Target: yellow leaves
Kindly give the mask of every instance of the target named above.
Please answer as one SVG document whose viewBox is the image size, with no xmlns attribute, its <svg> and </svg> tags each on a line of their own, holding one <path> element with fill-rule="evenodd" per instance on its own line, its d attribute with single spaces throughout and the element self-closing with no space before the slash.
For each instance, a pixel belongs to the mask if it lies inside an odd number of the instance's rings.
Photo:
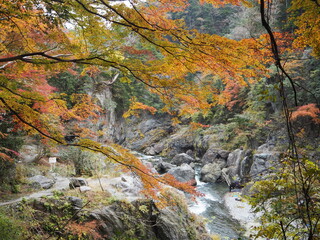
<svg viewBox="0 0 320 240">
<path fill-rule="evenodd" d="M 136 97 L 132 97 L 130 101 L 130 106 L 128 110 L 123 115 L 124 118 L 127 118 L 133 115 L 134 116 L 138 116 L 138 114 L 139 114 L 137 110 L 144 110 L 148 111 L 152 114 L 155 114 L 157 111 L 157 109 L 151 106 L 148 106 L 140 102 L 135 101 L 137 100 Z"/>
<path fill-rule="evenodd" d="M 181 123 L 181 121 L 176 117 L 175 117 L 171 119 L 172 125 L 175 126 Z"/>
<path fill-rule="evenodd" d="M 130 78 L 126 77 L 121 77 L 120 80 L 122 83 L 126 83 L 130 84 L 132 81 Z"/>
<path fill-rule="evenodd" d="M 313 49 L 313 53 L 316 57 L 320 57 L 320 7 L 316 3 L 316 1 L 306 0 L 293 0 L 290 10 L 293 14 L 292 18 L 295 24 L 298 28 L 295 31 L 297 37 L 294 41 L 294 46 L 298 48 L 304 48 L 310 45 Z"/>
<path fill-rule="evenodd" d="M 99 106 L 95 104 L 92 98 L 87 94 L 73 94 L 71 97 L 71 101 L 72 101 L 74 105 L 72 109 L 70 111 L 72 116 L 78 120 L 82 120 L 90 118 L 94 118 L 98 117 L 98 112 L 102 111 L 102 110 Z"/>
</svg>

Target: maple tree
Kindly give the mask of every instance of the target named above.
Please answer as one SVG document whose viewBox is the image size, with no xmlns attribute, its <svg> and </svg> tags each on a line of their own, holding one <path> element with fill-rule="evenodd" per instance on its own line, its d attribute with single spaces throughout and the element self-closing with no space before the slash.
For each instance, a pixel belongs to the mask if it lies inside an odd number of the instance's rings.
<svg viewBox="0 0 320 240">
<path fill-rule="evenodd" d="M 67 143 L 64 138 L 70 129 L 65 129 L 65 121 L 95 121 L 102 110 L 87 94 L 76 94 L 69 98 L 73 101 L 72 107 L 68 106 L 62 95 L 58 94 L 53 87 L 48 84 L 47 79 L 63 71 L 71 71 L 76 64 L 84 69 L 83 74 L 93 77 L 100 72 L 114 70 L 122 74 L 122 79 L 135 78 L 143 83 L 152 93 L 156 93 L 165 104 L 162 111 L 181 116 L 190 116 L 198 112 L 207 113 L 213 105 L 226 104 L 232 109 L 240 89 L 252 83 L 267 73 L 264 63 L 272 64 L 272 51 L 262 45 L 270 42 L 267 34 L 258 39 L 243 39 L 238 41 L 221 36 L 205 34 L 193 29 L 187 29 L 182 19 L 172 19 L 169 14 L 185 10 L 188 4 L 186 0 L 138 1 L 119 2 L 103 0 L 96 1 L 88 0 L 10 0 L 0 2 L 0 89 L 0 103 L 2 117 L 11 114 L 16 127 L 22 129 L 31 135 L 39 134 L 51 143 L 80 147 L 96 152 L 101 152 L 109 159 L 116 162 L 137 174 L 141 178 L 147 192 L 157 199 L 156 189 L 162 188 L 162 182 L 195 194 L 194 189 L 186 184 L 179 183 L 169 176 L 159 176 L 152 173 L 134 156 L 119 146 L 108 142 L 108 147 L 88 139 L 94 134 L 79 128 L 71 129 L 80 134 L 80 140 L 76 143 Z M 311 40 L 305 41 L 311 22 L 304 25 L 303 19 L 311 14 L 311 20 L 318 19 L 317 13 L 318 8 L 311 8 L 308 4 L 301 6 L 306 14 L 296 18 L 300 37 L 294 42 L 298 47 L 313 46 L 316 55 L 319 34 L 314 34 Z M 271 43 L 277 66 L 283 67 L 279 54 L 286 52 L 286 43 L 282 49 L 278 41 L 288 42 L 281 33 L 273 33 L 270 28 Z M 217 6 L 228 4 L 241 5 L 250 5 L 244 0 L 205 0 L 200 3 L 208 3 Z M 211 77 L 188 80 L 187 75 L 200 72 L 205 76 L 213 76 L 223 84 L 223 89 L 216 88 Z M 132 102 L 128 115 L 139 109 L 144 109 L 152 112 L 156 110 L 139 102 Z M 295 0 L 292 10 L 300 9 L 299 1 Z"/>
<path fill-rule="evenodd" d="M 130 2 L 131 6 L 110 1 L 47 1 L 23 0 L 1 2 L 1 56 L 0 60 L 1 80 L 0 100 L 3 114 L 11 113 L 17 126 L 31 135 L 39 134 L 52 141 L 60 144 L 69 145 L 64 138 L 66 131 L 63 123 L 70 120 L 83 121 L 94 121 L 101 109 L 86 95 L 73 95 L 74 103 L 72 109 L 68 107 L 62 96 L 56 93 L 54 88 L 49 85 L 46 79 L 53 75 L 70 68 L 75 64 L 98 66 L 103 70 L 116 69 L 122 73 L 124 78 L 132 76 L 147 85 L 151 91 L 160 95 L 162 101 L 168 104 L 163 110 L 170 112 L 172 108 L 180 106 L 179 114 L 184 115 L 210 108 L 211 104 L 218 102 L 218 95 L 211 87 L 210 82 L 195 83 L 184 78 L 189 73 L 200 71 L 217 74 L 226 85 L 245 85 L 244 76 L 250 81 L 256 75 L 257 69 L 252 70 L 253 66 L 262 70 L 263 66 L 256 58 L 252 58 L 249 53 L 254 51 L 254 47 L 246 41 L 239 43 L 233 40 L 201 33 L 194 30 L 185 30 L 182 21 L 169 19 L 167 12 L 182 11 L 186 5 L 186 1 L 137 3 Z M 115 154 L 110 146 L 107 150 L 97 143 L 87 142 L 88 132 L 79 135 L 83 138 L 76 145 L 95 151 L 103 152 L 110 158 L 118 161 L 126 167 L 131 168 L 154 184 L 152 175 L 132 156 L 126 156 L 134 162 L 129 163 Z M 144 46 L 153 46 L 157 49 L 150 52 L 126 45 L 129 39 Z M 96 67 L 90 67 L 86 73 L 90 76 L 101 70 Z M 155 110 L 142 104 L 136 103 L 131 107 Z M 150 54 L 150 57 L 139 59 L 132 55 Z M 119 149 L 124 156 L 128 154 Z M 165 181 L 172 182 L 172 178 Z M 208 99 L 212 100 L 210 105 Z"/>
</svg>

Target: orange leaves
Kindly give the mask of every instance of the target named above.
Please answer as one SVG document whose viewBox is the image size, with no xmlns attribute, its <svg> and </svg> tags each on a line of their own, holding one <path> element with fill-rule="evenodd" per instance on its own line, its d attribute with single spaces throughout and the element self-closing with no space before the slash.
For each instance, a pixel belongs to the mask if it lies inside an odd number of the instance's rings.
<svg viewBox="0 0 320 240">
<path fill-rule="evenodd" d="M 41 9 L 41 5 L 33 6 L 31 1 L 21 0 L 18 5 L 16 1 L 9 0 L 5 1 L 2 1 L 1 8 L 2 10 L 0 14 L 1 21 L 0 22 L 0 47 L 2 55 L 18 55 L 28 53 L 43 51 L 52 51 L 54 54 L 56 48 L 58 51 L 57 45 L 66 42 L 66 38 L 63 31 L 62 31 L 55 25 L 49 21 L 46 21 L 44 16 L 45 14 L 43 9 Z"/>
<path fill-rule="evenodd" d="M 101 73 L 101 71 L 98 66 L 91 66 L 84 68 L 81 74 L 81 76 L 83 76 L 87 75 L 92 78 L 96 77 L 97 76 Z"/>
<path fill-rule="evenodd" d="M 209 128 L 210 126 L 211 125 L 206 125 L 199 123 L 195 122 L 191 122 L 190 125 L 192 130 L 196 130 L 202 128 Z"/>
<path fill-rule="evenodd" d="M 144 110 L 148 111 L 152 114 L 155 114 L 157 111 L 157 109 L 151 106 L 148 106 L 140 102 L 137 102 L 135 97 L 134 97 L 129 101 L 131 102 L 128 111 L 126 111 L 123 115 L 124 118 L 127 118 L 133 115 L 134 116 L 138 116 L 138 114 L 139 114 L 137 110 Z"/>
<path fill-rule="evenodd" d="M 74 221 L 73 221 L 66 226 L 67 227 L 65 228 L 78 237 L 78 239 L 85 238 L 89 236 L 90 236 L 90 239 L 99 240 L 97 239 L 102 239 L 102 237 L 98 230 L 99 224 L 97 221 L 94 220 L 92 221 L 82 223 L 78 223 Z"/>
<path fill-rule="evenodd" d="M 211 4 L 216 7 L 225 5 L 230 4 L 239 6 L 243 3 L 247 4 L 247 1 L 241 0 L 200 0 L 201 5 L 202 4 L 207 3 Z"/>
<path fill-rule="evenodd" d="M 181 95 L 179 95 L 179 99 L 184 103 L 181 106 L 179 113 L 180 116 L 190 116 L 196 113 L 201 112 L 205 112 L 209 110 L 211 106 L 212 105 L 207 102 L 207 99 L 203 99 L 199 96 Z M 200 94 L 201 94 L 200 90 L 199 93 Z"/>
<path fill-rule="evenodd" d="M 295 121 L 300 117 L 310 117 L 314 123 L 319 124 L 320 124 L 320 109 L 315 105 L 317 104 L 306 104 L 308 105 L 301 106 L 297 108 L 297 110 L 293 112 L 291 116 L 291 120 Z"/>
<path fill-rule="evenodd" d="M 82 120 L 90 118 L 94 118 L 99 117 L 97 113 L 102 111 L 102 110 L 99 106 L 95 104 L 92 98 L 92 97 L 87 94 L 73 94 L 71 97 L 71 101 L 72 101 L 74 105 L 72 109 L 71 110 L 71 116 L 72 116 L 78 120 Z"/>
<path fill-rule="evenodd" d="M 173 176 L 168 174 L 164 175 L 160 175 L 152 171 L 152 170 L 142 163 L 140 159 L 139 159 L 129 151 L 116 144 L 110 143 L 107 145 L 103 145 L 94 141 L 87 139 L 81 139 L 74 145 L 84 149 L 92 151 L 101 153 L 105 155 L 108 161 L 114 162 L 119 164 L 124 171 L 129 171 L 133 174 L 139 178 L 143 186 L 142 193 L 147 197 L 152 198 L 156 201 L 159 206 L 165 206 L 168 200 L 165 196 L 161 195 L 162 191 L 169 187 L 173 187 L 185 192 L 189 193 L 195 196 L 200 195 L 190 183 L 182 183 L 177 181 Z"/>
</svg>

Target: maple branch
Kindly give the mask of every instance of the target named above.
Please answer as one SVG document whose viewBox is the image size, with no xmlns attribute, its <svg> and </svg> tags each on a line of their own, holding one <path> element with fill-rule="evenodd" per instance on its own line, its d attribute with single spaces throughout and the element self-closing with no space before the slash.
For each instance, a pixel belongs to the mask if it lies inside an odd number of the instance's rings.
<svg viewBox="0 0 320 240">
<path fill-rule="evenodd" d="M 32 53 L 28 53 L 15 56 L 11 57 L 0 58 L 0 62 L 11 62 L 16 60 L 20 60 L 25 61 L 25 59 L 23 58 L 28 57 L 35 56 L 44 54 L 44 52 L 36 52 Z"/>
<path fill-rule="evenodd" d="M 29 63 L 36 64 L 53 64 L 63 62 L 68 63 L 70 63 L 93 64 L 89 62 L 87 62 L 98 58 L 96 57 L 82 58 L 66 59 L 60 58 L 63 57 L 72 56 L 72 54 L 60 54 L 52 56 L 45 53 L 49 51 L 41 51 L 43 52 L 39 52 L 27 53 L 10 57 L 0 58 L 0 62 L 12 62 L 18 60 Z M 34 59 L 29 57 L 33 57 L 34 56 L 40 56 L 49 59 L 56 60 L 53 62 L 42 62 L 40 61 L 44 59 Z M 0 69 L 4 67 L 5 66 L 1 66 Z"/>
<path fill-rule="evenodd" d="M 138 170 L 143 173 L 149 176 L 153 176 L 132 165 L 127 164 L 120 161 L 115 158 L 106 154 L 102 149 L 96 148 L 91 147 L 78 144 L 67 144 L 45 133 L 41 130 L 32 124 L 25 120 L 20 116 L 18 112 L 17 112 L 12 108 L 8 105 L 8 104 L 4 99 L 0 97 L 0 101 L 4 104 L 6 108 L 12 112 L 21 122 L 36 130 L 39 133 L 45 137 L 50 139 L 60 144 L 67 146 L 75 146 L 85 148 L 89 150 L 102 153 L 116 162 L 125 166 L 129 168 L 133 168 Z M 112 152 L 109 150 L 108 150 L 108 151 Z M 114 151 L 113 154 L 115 154 Z"/>
<path fill-rule="evenodd" d="M 29 44 L 27 39 L 23 33 L 23 32 L 18 24 L 13 20 L 11 16 L 6 13 L 2 12 L 2 14 L 4 14 L 10 22 L 12 22 L 16 27 L 20 33 L 21 37 L 23 38 L 27 45 L 28 46 Z"/>
<path fill-rule="evenodd" d="M 17 112 L 11 107 L 8 104 L 4 99 L 0 97 L 0 101 L 4 104 L 6 108 L 10 110 L 21 122 L 25 124 L 34 129 L 42 135 L 60 144 L 65 145 L 65 143 L 45 133 L 41 130 L 32 124 L 25 120 L 20 116 L 18 112 Z"/>
<path fill-rule="evenodd" d="M 147 20 L 141 13 L 137 8 L 134 3 L 133 4 L 131 0 L 129 0 L 130 3 L 132 7 L 141 18 L 149 25 L 153 27 L 155 27 L 159 29 L 167 31 L 169 29 L 166 29 L 162 27 L 155 23 L 155 24 L 152 23 Z"/>
<path fill-rule="evenodd" d="M 88 12 L 106 20 L 113 23 L 123 26 L 131 28 L 135 27 L 138 28 L 151 31 L 156 31 L 153 29 L 141 26 L 138 25 L 127 19 L 124 15 L 120 13 L 114 8 L 102 0 L 100 0 L 101 3 L 109 9 L 111 10 L 123 19 L 126 23 L 124 23 L 113 20 L 107 18 L 103 15 L 97 12 L 90 10 L 84 3 L 79 0 L 76 0 L 76 1 L 82 8 Z"/>
<path fill-rule="evenodd" d="M 103 15 L 89 9 L 85 4 L 78 0 L 75 1 L 79 4 L 80 4 L 83 9 L 90 13 L 106 20 L 113 23 L 127 27 L 131 27 L 130 25 L 116 21 L 109 19 L 108 19 L 104 16 Z"/>
<path fill-rule="evenodd" d="M 5 86 L 1 85 L 0 86 L 0 87 L 8 91 L 13 94 L 22 98 L 30 100 L 35 100 L 33 101 L 39 100 L 37 99 L 26 97 L 20 94 L 15 92 L 9 88 Z"/>
<path fill-rule="evenodd" d="M 0 70 L 5 68 L 7 66 L 15 62 L 12 61 L 10 62 L 8 62 L 1 66 L 0 65 Z"/>
<path fill-rule="evenodd" d="M 132 7 L 136 12 L 145 22 L 151 26 L 152 26 L 154 25 L 150 23 L 140 12 L 136 7 L 134 3 L 133 4 L 131 0 L 129 0 L 130 3 Z"/>
<path fill-rule="evenodd" d="M 43 136 L 52 140 L 62 145 L 67 146 L 74 146 L 84 148 L 90 150 L 94 152 L 102 153 L 110 159 L 117 163 L 126 167 L 131 171 L 134 169 L 142 174 L 152 178 L 161 183 L 165 184 L 169 184 L 169 182 L 163 179 L 162 180 L 160 175 L 154 175 L 144 171 L 138 167 L 131 164 L 128 164 L 122 161 L 121 161 L 107 153 L 106 154 L 106 150 L 114 155 L 118 154 L 104 147 L 100 148 L 97 146 L 89 146 L 78 144 L 73 144 L 65 143 L 61 141 L 56 138 L 49 135 L 45 133 L 41 130 L 32 124 L 22 118 L 19 114 L 19 113 L 9 106 L 7 102 L 2 98 L 0 96 L 0 101 L 4 104 L 6 108 L 12 112 L 21 122 L 27 125 L 35 130 Z M 153 184 L 148 182 L 148 183 L 152 185 Z M 176 188 L 179 189 L 177 186 Z"/>
<path fill-rule="evenodd" d="M 104 0 L 100 0 L 101 3 L 105 6 L 111 10 L 119 16 L 124 20 L 131 25 L 131 27 L 133 26 L 140 29 L 143 29 L 151 31 L 155 31 L 155 29 L 151 29 L 147 27 L 140 26 L 131 21 L 118 11 L 110 5 L 105 2 Z"/>
<path fill-rule="evenodd" d="M 72 54 L 61 54 L 53 56 L 46 54 L 47 50 L 46 52 L 40 52 L 28 53 L 15 56 L 12 57 L 0 58 L 0 62 L 8 62 L 8 63 L 0 67 L 0 69 L 5 67 L 6 65 L 15 61 L 18 60 L 34 64 L 54 64 L 62 62 L 68 62 L 86 64 L 93 64 L 93 63 L 89 61 L 98 60 L 108 63 L 111 66 L 117 69 L 121 70 L 121 68 L 128 70 L 134 77 L 149 87 L 155 89 L 160 88 L 162 88 L 158 86 L 154 86 L 148 83 L 134 73 L 134 71 L 138 71 L 132 69 L 125 65 L 110 61 L 101 57 L 97 56 L 92 57 L 88 58 L 70 59 L 63 59 L 57 56 L 69 56 Z M 32 57 L 34 56 L 41 56 L 49 59 L 56 60 L 53 62 L 40 62 L 41 59 L 32 59 L 28 57 Z"/>
</svg>

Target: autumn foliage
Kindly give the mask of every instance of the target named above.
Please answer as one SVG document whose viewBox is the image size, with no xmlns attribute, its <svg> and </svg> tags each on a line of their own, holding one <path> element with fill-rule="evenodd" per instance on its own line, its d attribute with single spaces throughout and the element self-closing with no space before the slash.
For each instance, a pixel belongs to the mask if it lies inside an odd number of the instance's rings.
<svg viewBox="0 0 320 240">
<path fill-rule="evenodd" d="M 294 121 L 299 120 L 297 119 L 307 117 L 311 118 L 312 121 L 317 124 L 320 124 L 320 109 L 315 105 L 317 104 L 306 104 L 308 105 L 301 106 L 296 109 L 297 110 L 293 112 L 291 116 L 291 119 Z"/>
<path fill-rule="evenodd" d="M 76 64 L 83 69 L 82 76 L 86 75 L 93 78 L 103 71 L 113 70 L 119 72 L 123 79 L 135 78 L 143 83 L 153 93 L 157 94 L 165 105 L 162 110 L 178 117 L 185 116 L 189 117 L 200 112 L 207 114 L 212 107 L 218 104 L 226 105 L 231 109 L 237 103 L 239 92 L 244 88 L 264 77 L 268 76 L 266 65 L 274 63 L 268 35 L 263 35 L 258 38 L 243 39 L 239 41 L 221 36 L 202 33 L 194 29 L 188 29 L 182 19 L 173 20 L 170 13 L 182 11 L 188 6 L 188 0 L 128 1 L 129 6 L 120 1 L 66 0 L 62 1 L 40 0 L 0 1 L 0 118 L 11 116 L 15 130 L 22 130 L 29 135 L 44 137 L 51 144 L 56 144 L 77 146 L 91 151 L 103 153 L 110 161 L 116 162 L 139 176 L 144 185 L 148 195 L 158 199 L 157 192 L 163 188 L 164 183 L 196 195 L 196 193 L 190 185 L 177 182 L 170 176 L 159 176 L 154 174 L 129 152 L 112 143 L 107 146 L 92 141 L 94 133 L 78 127 L 87 121 L 94 122 L 104 112 L 88 94 L 75 94 L 71 96 L 72 106 L 68 106 L 63 96 L 47 83 L 47 78 L 64 71 L 77 75 L 73 68 Z M 295 31 L 298 37 L 283 33 L 274 33 L 279 46 L 280 54 L 288 53 L 293 40 L 294 46 L 301 48 L 312 46 L 315 55 L 319 56 L 319 9 L 316 5 L 316 1 L 306 1 L 294 0 L 291 8 L 293 12 L 302 11 L 302 14 L 294 18 L 298 27 Z M 318 123 L 319 109 L 314 103 L 299 108 L 292 115 L 292 121 L 301 116 L 308 116 Z M 139 111 L 148 111 L 154 114 L 157 110 L 133 99 L 126 116 L 134 115 Z M 249 2 L 242 0 L 202 0 L 201 3 L 208 3 L 217 7 L 228 4 L 249 6 Z M 67 143 L 64 139 L 65 134 L 76 131 L 82 138 L 76 143 Z M 0 148 L 2 158 L 9 160 L 8 149 Z M 193 80 L 187 79 L 188 74 L 199 74 L 203 76 Z M 221 82 L 223 88 L 216 88 L 215 81 Z M 75 123 L 71 129 L 66 127 L 69 122 Z M 208 127 L 204 125 L 193 124 L 194 127 Z"/>
</svg>

